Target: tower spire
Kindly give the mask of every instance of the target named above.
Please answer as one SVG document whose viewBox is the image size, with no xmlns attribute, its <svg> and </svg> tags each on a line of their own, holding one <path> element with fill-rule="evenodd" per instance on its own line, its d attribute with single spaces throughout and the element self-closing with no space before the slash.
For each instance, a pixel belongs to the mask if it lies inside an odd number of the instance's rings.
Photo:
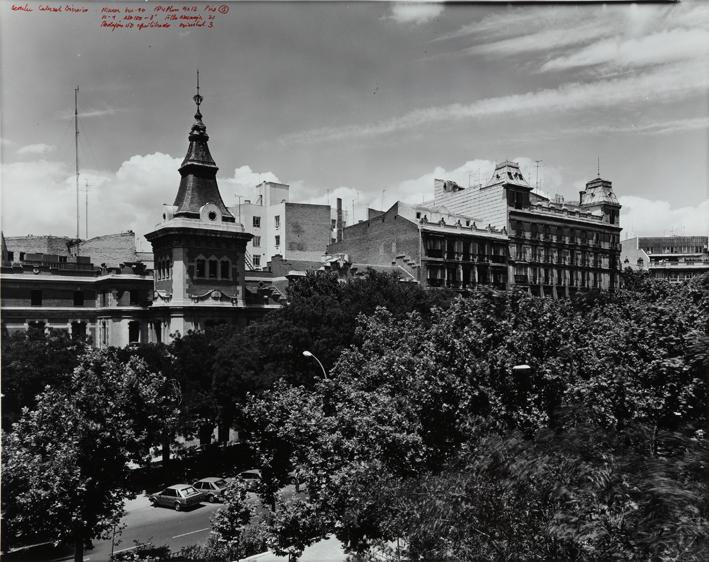
<svg viewBox="0 0 709 562">
<path fill-rule="evenodd" d="M 200 110 L 200 106 L 204 98 L 200 95 L 199 74 L 198 68 L 196 72 L 197 77 L 196 86 L 196 94 L 193 99 L 197 107 L 197 110 L 195 115 L 195 119 L 201 120 L 202 116 Z"/>
<path fill-rule="evenodd" d="M 179 169 L 181 180 L 177 195 L 173 204 L 176 208 L 175 215 L 196 218 L 200 217 L 200 210 L 206 203 L 213 203 L 219 208 L 224 222 L 234 222 L 235 219 L 223 202 L 217 186 L 216 175 L 218 168 L 210 153 L 208 145 L 209 139 L 200 109 L 203 99 L 200 93 L 199 76 L 197 71 L 196 93 L 193 97 L 196 107 L 195 119 L 188 136 L 189 144 L 186 155 Z"/>
<path fill-rule="evenodd" d="M 74 87 L 75 101 L 75 110 L 74 114 L 75 134 L 75 172 L 76 194 L 76 236 L 77 242 L 80 237 L 79 226 L 79 166 L 78 143 L 79 134 L 78 123 L 78 97 L 79 87 L 78 85 Z M 78 251 L 78 244 L 77 249 Z"/>
</svg>

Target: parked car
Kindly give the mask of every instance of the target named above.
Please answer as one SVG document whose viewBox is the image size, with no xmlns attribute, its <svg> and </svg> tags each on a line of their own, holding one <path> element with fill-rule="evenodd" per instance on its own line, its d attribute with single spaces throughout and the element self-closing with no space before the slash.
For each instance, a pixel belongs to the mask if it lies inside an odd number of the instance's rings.
<svg viewBox="0 0 709 562">
<path fill-rule="evenodd" d="M 227 480 L 217 477 L 206 477 L 194 483 L 193 486 L 201 495 L 201 499 L 214 503 L 218 501 L 222 501 L 223 499 L 224 492 L 228 485 Z"/>
<path fill-rule="evenodd" d="M 179 484 L 170 486 L 159 492 L 151 495 L 149 499 L 153 506 L 163 506 L 173 508 L 177 511 L 200 504 L 201 500 L 201 493 L 197 491 L 194 487 L 188 484 Z"/>
<path fill-rule="evenodd" d="M 239 479 L 246 484 L 247 489 L 253 491 L 258 487 L 261 482 L 261 474 L 260 470 L 256 469 L 242 471 L 237 477 Z"/>
</svg>

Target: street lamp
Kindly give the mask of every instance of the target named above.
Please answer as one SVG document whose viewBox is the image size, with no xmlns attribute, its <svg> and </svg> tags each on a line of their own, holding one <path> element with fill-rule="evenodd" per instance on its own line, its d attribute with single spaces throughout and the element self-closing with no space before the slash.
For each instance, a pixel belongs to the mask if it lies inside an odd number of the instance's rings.
<svg viewBox="0 0 709 562">
<path fill-rule="evenodd" d="M 323 373 L 324 378 L 327 378 L 327 374 L 322 364 L 318 358 L 313 354 L 309 351 L 306 350 L 302 352 L 303 356 L 315 359 L 319 365 Z"/>
</svg>

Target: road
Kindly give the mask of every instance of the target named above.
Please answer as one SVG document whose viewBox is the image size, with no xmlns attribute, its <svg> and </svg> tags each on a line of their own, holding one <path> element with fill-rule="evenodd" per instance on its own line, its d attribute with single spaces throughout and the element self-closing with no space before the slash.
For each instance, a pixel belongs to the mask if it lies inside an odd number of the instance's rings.
<svg viewBox="0 0 709 562">
<path fill-rule="evenodd" d="M 168 545 L 173 553 L 186 546 L 203 543 L 207 540 L 210 528 L 210 517 L 221 505 L 204 503 L 189 511 L 180 511 L 159 507 L 152 507 L 146 496 L 142 495 L 125 503 L 125 514 L 121 522 L 125 526 L 121 534 L 116 536 L 113 547 L 115 553 L 135 548 L 135 542 L 151 542 L 154 546 Z M 300 558 L 300 562 L 343 562 L 347 559 L 339 542 L 332 537 L 308 547 Z M 68 548 L 58 552 L 48 547 L 14 552 L 2 557 L 2 561 L 43 562 L 61 562 L 73 560 L 73 550 Z M 109 562 L 112 548 L 111 540 L 94 542 L 94 548 L 84 552 L 84 562 Z M 278 557 L 271 553 L 263 553 L 244 559 L 252 562 L 287 562 L 287 557 Z M 259 500 L 257 494 L 249 493 L 249 500 L 258 506 Z M 289 485 L 283 492 L 290 494 L 295 492 Z"/>
<path fill-rule="evenodd" d="M 151 541 L 155 546 L 166 545 L 174 552 L 182 547 L 205 542 L 208 537 L 211 517 L 221 504 L 211 504 L 204 502 L 192 510 L 179 512 L 161 507 L 152 507 L 146 496 L 142 495 L 135 499 L 127 501 L 125 505 L 126 514 L 121 521 L 125 526 L 121 534 L 117 534 L 114 544 L 114 553 L 136 547 L 134 541 L 145 542 Z M 16 552 L 3 556 L 3 560 L 14 560 L 26 562 L 56 562 L 73 560 L 73 550 L 67 549 L 58 552 L 45 549 L 35 549 Z M 84 561 L 97 562 L 109 561 L 111 552 L 111 540 L 94 542 L 94 548 L 86 551 L 84 555 Z M 250 493 L 251 501 L 258 502 L 257 497 Z"/>
</svg>

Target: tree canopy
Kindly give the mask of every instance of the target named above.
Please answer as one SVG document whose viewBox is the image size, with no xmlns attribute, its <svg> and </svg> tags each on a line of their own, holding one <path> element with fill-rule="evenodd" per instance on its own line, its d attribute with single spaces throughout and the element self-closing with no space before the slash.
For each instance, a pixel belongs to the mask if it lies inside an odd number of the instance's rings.
<svg viewBox="0 0 709 562">
<path fill-rule="evenodd" d="M 400 538 L 414 559 L 545 559 L 672 558 L 699 559 L 707 545 L 709 514 L 703 477 L 707 451 L 703 430 L 706 420 L 707 315 L 709 302 L 706 279 L 675 287 L 647 279 L 631 290 L 559 300 L 532 297 L 523 293 L 479 292 L 434 311 L 426 321 L 417 311 L 398 317 L 383 308 L 359 321 L 353 345 L 343 351 L 327 379 L 318 380 L 312 388 L 281 383 L 250 402 L 248 409 L 253 442 L 274 479 L 283 479 L 290 468 L 297 467 L 305 482 L 313 516 L 356 553 Z"/>
</svg>

